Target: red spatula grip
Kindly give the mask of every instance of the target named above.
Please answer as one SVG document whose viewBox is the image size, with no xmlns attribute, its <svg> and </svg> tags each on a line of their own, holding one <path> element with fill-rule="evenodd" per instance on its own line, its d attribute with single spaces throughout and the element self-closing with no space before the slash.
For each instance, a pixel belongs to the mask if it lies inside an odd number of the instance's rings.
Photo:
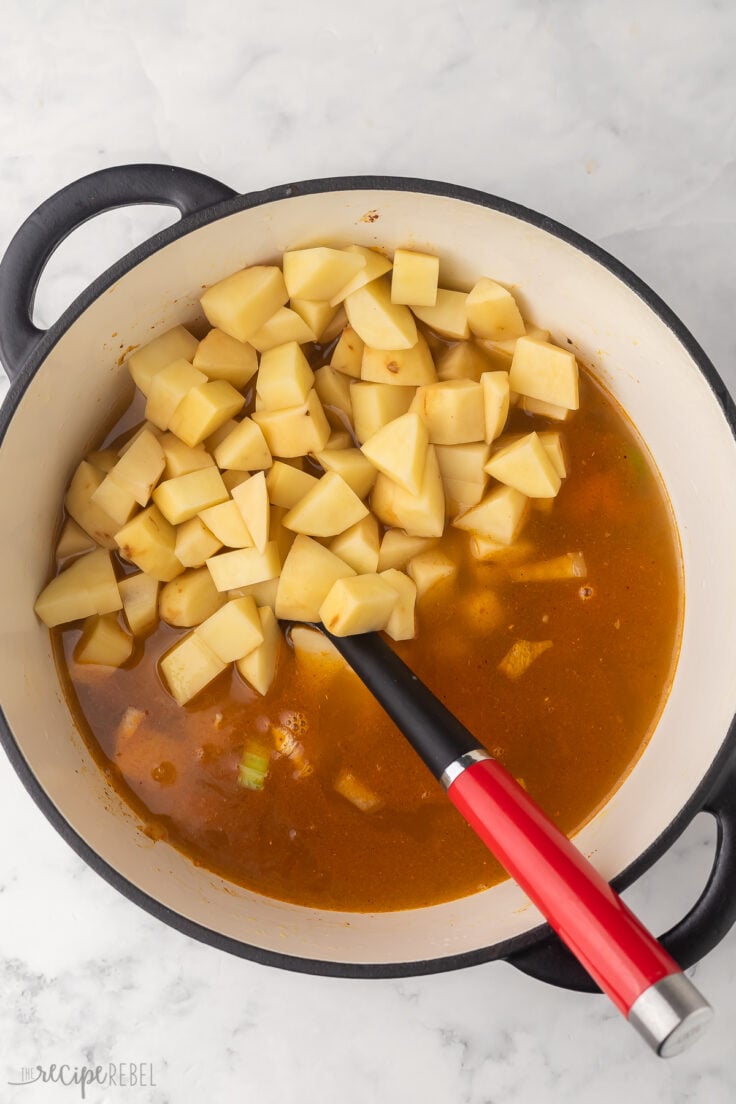
<svg viewBox="0 0 736 1104">
<path fill-rule="evenodd" d="M 638 920 L 584 856 L 566 838 L 498 761 L 490 758 L 469 765 L 449 784 L 448 795 L 455 806 L 547 919 L 603 991 L 607 993 L 622 1013 L 627 1016 L 637 999 L 653 985 L 672 974 L 681 973 L 677 964 Z"/>
</svg>

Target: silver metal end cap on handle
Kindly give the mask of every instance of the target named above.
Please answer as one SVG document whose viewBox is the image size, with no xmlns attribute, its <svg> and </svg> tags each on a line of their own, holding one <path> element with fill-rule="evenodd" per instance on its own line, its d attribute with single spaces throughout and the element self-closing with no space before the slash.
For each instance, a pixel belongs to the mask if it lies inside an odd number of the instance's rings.
<svg viewBox="0 0 736 1104">
<path fill-rule="evenodd" d="M 441 784 L 448 790 L 451 784 L 469 767 L 479 762 L 493 758 L 484 748 L 476 748 L 460 756 L 448 765 L 443 772 L 440 778 Z"/>
<path fill-rule="evenodd" d="M 690 980 L 682 973 L 676 973 L 662 979 L 647 989 L 639 996 L 630 1009 L 628 1019 L 653 1050 L 661 1057 L 668 1058 L 680 1054 L 697 1041 L 704 1032 L 714 1015 L 713 1009 Z"/>
</svg>

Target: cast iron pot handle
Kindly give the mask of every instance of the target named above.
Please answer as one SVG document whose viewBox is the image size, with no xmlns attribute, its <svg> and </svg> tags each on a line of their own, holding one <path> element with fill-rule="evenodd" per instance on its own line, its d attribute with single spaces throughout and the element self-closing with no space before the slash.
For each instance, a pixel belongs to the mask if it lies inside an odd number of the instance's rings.
<svg viewBox="0 0 736 1104">
<path fill-rule="evenodd" d="M 723 939 L 736 920 L 736 762 L 724 773 L 702 810 L 711 813 L 717 821 L 717 836 L 715 857 L 707 884 L 698 900 L 685 917 L 661 937 L 660 941 L 677 963 L 686 968 L 699 961 Z M 508 957 L 509 963 L 528 975 L 551 984 L 577 991 L 594 992 L 600 991 L 584 969 L 556 936 L 552 935 L 543 942 Z"/>
<path fill-rule="evenodd" d="M 120 207 L 138 204 L 162 204 L 176 207 L 184 217 L 233 197 L 236 193 L 225 185 L 200 173 L 174 166 L 135 164 L 107 168 L 88 175 L 66 186 L 41 204 L 21 226 L 10 243 L 0 265 L 0 358 L 10 378 L 14 378 L 45 332 L 33 325 L 32 314 L 35 291 L 44 268 L 54 251 L 69 234 L 95 215 Z"/>
</svg>

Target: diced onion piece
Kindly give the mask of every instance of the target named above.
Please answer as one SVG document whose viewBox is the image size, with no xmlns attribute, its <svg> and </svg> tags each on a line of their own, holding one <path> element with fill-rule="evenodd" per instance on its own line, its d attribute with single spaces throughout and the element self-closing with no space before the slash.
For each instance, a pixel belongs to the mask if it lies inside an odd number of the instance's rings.
<svg viewBox="0 0 736 1104">
<path fill-rule="evenodd" d="M 515 681 L 525 673 L 536 659 L 553 646 L 553 641 L 530 641 L 522 639 L 517 639 L 499 664 L 498 670 L 511 680 Z"/>
<path fill-rule="evenodd" d="M 372 812 L 381 808 L 384 803 L 382 798 L 361 781 L 349 770 L 343 768 L 338 775 L 333 785 L 334 790 L 346 799 L 362 812 Z"/>
</svg>

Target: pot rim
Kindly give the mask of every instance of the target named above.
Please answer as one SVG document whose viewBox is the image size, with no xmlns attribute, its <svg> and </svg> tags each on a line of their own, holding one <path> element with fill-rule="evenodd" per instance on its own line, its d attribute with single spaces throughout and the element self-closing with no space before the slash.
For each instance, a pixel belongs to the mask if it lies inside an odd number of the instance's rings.
<svg viewBox="0 0 736 1104">
<path fill-rule="evenodd" d="M 407 177 L 357 175 L 314 179 L 236 195 L 192 213 L 138 245 L 89 284 L 40 338 L 25 358 L 0 409 L 0 445 L 29 384 L 59 339 L 99 296 L 148 257 L 185 235 L 243 210 L 311 194 L 359 190 L 412 192 L 443 197 L 488 208 L 529 224 L 567 243 L 609 271 L 648 307 L 683 346 L 708 383 L 736 441 L 736 404 L 708 356 L 681 320 L 648 285 L 620 261 L 581 234 L 559 222 L 522 205 L 482 191 L 450 183 Z M 524 933 L 483 948 L 437 958 L 394 963 L 346 963 L 299 957 L 267 950 L 224 935 L 187 918 L 141 890 L 107 862 L 72 828 L 27 764 L 19 744 L 0 707 L 0 740 L 10 761 L 31 797 L 62 837 L 87 864 L 128 899 L 173 928 L 201 942 L 258 963 L 313 975 L 352 978 L 395 978 L 444 972 L 496 960 L 544 943 L 552 932 L 546 922 Z M 736 715 L 711 765 L 685 805 L 651 845 L 611 883 L 619 892 L 630 885 L 663 855 L 705 805 L 730 761 L 736 761 Z"/>
</svg>

